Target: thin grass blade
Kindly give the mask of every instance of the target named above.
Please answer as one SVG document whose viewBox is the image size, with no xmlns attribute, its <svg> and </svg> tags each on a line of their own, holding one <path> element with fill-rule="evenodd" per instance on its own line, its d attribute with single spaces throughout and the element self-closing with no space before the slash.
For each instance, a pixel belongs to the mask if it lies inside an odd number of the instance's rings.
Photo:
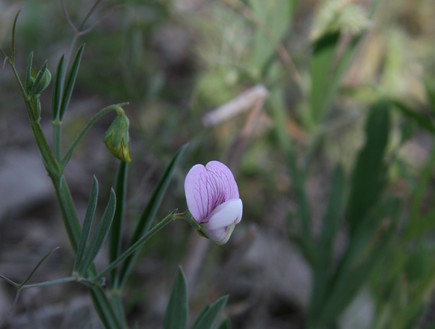
<svg viewBox="0 0 435 329">
<path fill-rule="evenodd" d="M 357 159 L 352 175 L 351 188 L 347 211 L 350 235 L 354 234 L 360 225 L 364 223 L 364 218 L 369 211 L 378 201 L 385 183 L 385 169 L 384 158 L 387 148 L 390 127 L 389 102 L 382 100 L 372 105 L 366 124 L 365 130 L 366 134 L 366 140 L 362 149 L 359 153 Z"/>
<path fill-rule="evenodd" d="M 346 182 L 344 172 L 341 166 L 337 166 L 334 172 L 330 192 L 330 196 L 326 213 L 323 220 L 323 225 L 318 244 L 316 250 L 314 268 L 314 285 L 310 302 L 310 313 L 313 318 L 320 313 L 328 294 L 328 288 L 333 270 L 332 255 L 334 240 L 339 229 L 342 220 L 345 204 L 346 188 Z"/>
<path fill-rule="evenodd" d="M 404 116 L 408 119 L 414 122 L 420 127 L 425 130 L 432 135 L 435 135 L 435 124 L 431 120 L 430 116 L 425 115 L 424 113 L 420 113 L 415 110 L 414 110 L 404 103 L 404 102 L 396 100 L 391 101 L 394 106 L 393 108 L 399 110 L 402 114 Z"/>
</svg>

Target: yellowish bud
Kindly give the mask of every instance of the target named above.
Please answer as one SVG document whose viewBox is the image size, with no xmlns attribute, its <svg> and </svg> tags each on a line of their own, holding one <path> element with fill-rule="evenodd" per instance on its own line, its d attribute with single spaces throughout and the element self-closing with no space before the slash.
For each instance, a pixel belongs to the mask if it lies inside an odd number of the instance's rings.
<svg viewBox="0 0 435 329">
<path fill-rule="evenodd" d="M 108 129 L 105 135 L 104 140 L 106 147 L 110 150 L 113 155 L 122 161 L 126 162 L 130 162 L 131 160 L 129 149 L 129 120 L 128 118 L 121 109 L 116 117 Z"/>
</svg>

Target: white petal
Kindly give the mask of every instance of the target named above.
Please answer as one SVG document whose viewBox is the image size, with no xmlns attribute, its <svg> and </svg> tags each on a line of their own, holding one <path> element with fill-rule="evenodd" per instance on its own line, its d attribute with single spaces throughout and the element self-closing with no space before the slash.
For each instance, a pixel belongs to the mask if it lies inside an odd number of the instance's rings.
<svg viewBox="0 0 435 329">
<path fill-rule="evenodd" d="M 236 224 L 240 222 L 242 217 L 243 209 L 243 205 L 241 199 L 232 199 L 220 205 L 213 210 L 208 219 L 207 223 L 204 223 L 203 226 L 209 230 L 214 230 L 220 228 L 224 228 L 232 224 Z"/>
</svg>

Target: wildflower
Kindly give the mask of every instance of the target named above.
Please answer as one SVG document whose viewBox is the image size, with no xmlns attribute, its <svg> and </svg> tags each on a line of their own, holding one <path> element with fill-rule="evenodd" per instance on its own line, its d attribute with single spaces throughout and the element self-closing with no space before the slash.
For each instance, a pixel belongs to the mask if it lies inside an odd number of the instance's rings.
<svg viewBox="0 0 435 329">
<path fill-rule="evenodd" d="M 243 209 L 243 205 L 239 196 L 238 187 L 233 175 L 229 168 L 223 164 L 217 161 L 211 161 L 204 166 L 199 164 L 192 167 L 186 177 L 185 182 L 185 189 L 186 199 L 189 211 L 194 219 L 199 225 L 199 231 L 213 241 L 219 244 L 223 244 L 228 241 L 234 229 L 235 225 L 241 221 Z"/>
</svg>

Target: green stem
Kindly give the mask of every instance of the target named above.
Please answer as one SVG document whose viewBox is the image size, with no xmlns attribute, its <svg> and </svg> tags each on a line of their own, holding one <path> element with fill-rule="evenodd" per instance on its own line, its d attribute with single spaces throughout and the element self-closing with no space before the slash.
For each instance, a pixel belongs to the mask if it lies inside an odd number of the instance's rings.
<svg viewBox="0 0 435 329">
<path fill-rule="evenodd" d="M 64 177 L 62 176 L 57 180 L 53 181 L 53 183 L 64 223 L 69 239 L 72 249 L 76 254 L 81 232 L 79 221 L 74 204 L 68 185 Z"/>
<path fill-rule="evenodd" d="M 121 263 L 130 256 L 135 253 L 140 246 L 148 241 L 153 237 L 160 231 L 168 224 L 172 221 L 178 218 L 178 214 L 172 213 L 167 216 L 158 223 L 149 231 L 143 236 L 139 239 L 133 244 L 123 253 L 115 260 L 111 263 L 102 271 L 96 276 L 95 280 L 98 281 L 102 280 L 106 274 L 114 269 Z"/>
<path fill-rule="evenodd" d="M 114 110 L 119 110 L 119 105 L 112 105 L 102 110 L 94 116 L 71 146 L 59 167 L 60 151 L 60 124 L 54 123 L 53 132 L 54 155 L 49 146 L 39 123 L 38 109 L 33 108 L 32 102 L 27 93 L 11 58 L 7 58 L 17 82 L 21 93 L 24 99 L 32 131 L 44 165 L 53 183 L 63 219 L 72 248 L 76 252 L 80 235 L 80 226 L 75 207 L 67 184 L 62 174 L 63 170 L 70 159 L 74 150 L 87 132 L 97 120 L 106 114 Z M 125 329 L 126 327 L 120 323 L 126 323 L 125 318 L 120 322 L 115 313 L 103 290 L 95 280 L 93 283 L 87 285 L 96 310 L 105 327 L 109 329 Z M 72 277 L 42 283 L 23 285 L 22 288 L 28 288 L 39 286 L 75 281 L 77 279 Z"/>
<path fill-rule="evenodd" d="M 39 119 L 35 114 L 38 109 L 33 109 L 32 102 L 28 96 L 23 84 L 15 67 L 15 66 L 9 58 L 8 62 L 12 70 L 19 87 L 21 93 L 25 102 L 26 109 L 30 122 L 32 131 L 39 150 L 42 157 L 43 162 L 50 177 L 55 178 L 59 173 L 59 166 L 54 158 L 52 153 L 43 133 L 40 125 L 38 121 Z"/>
<path fill-rule="evenodd" d="M 121 323 L 124 329 L 128 327 L 126 320 L 125 312 L 123 306 L 120 294 L 120 291 L 116 289 L 117 290 L 112 290 L 112 303 L 114 310 L 115 314 L 117 315 L 118 319 L 121 319 Z"/>
<path fill-rule="evenodd" d="M 83 129 L 74 141 L 65 155 L 61 162 L 61 166 L 62 170 L 63 170 L 70 160 L 75 149 L 81 141 L 92 126 L 101 118 L 107 114 L 113 111 L 117 112 L 121 110 L 121 106 L 122 106 L 128 103 L 122 103 L 118 104 L 114 104 L 104 108 L 97 113 L 91 118 Z"/>
<path fill-rule="evenodd" d="M 127 179 L 128 165 L 126 162 L 120 161 L 118 169 L 114 186 L 116 197 L 117 202 L 116 207 L 114 218 L 111 226 L 109 239 L 109 263 L 115 261 L 120 254 L 121 246 L 123 221 L 125 204 L 127 184 Z M 118 277 L 116 269 L 111 272 L 110 279 L 110 283 L 112 287 L 118 288 Z"/>
<path fill-rule="evenodd" d="M 8 56 L 7 60 L 12 70 L 18 84 L 23 97 L 26 102 L 28 101 L 28 96 L 23 84 L 22 83 L 18 73 L 16 70 L 15 66 L 9 57 Z"/>
<path fill-rule="evenodd" d="M 43 161 L 45 167 L 48 173 L 52 179 L 59 177 L 60 171 L 59 165 L 57 161 L 56 161 L 46 140 L 43 132 L 39 123 L 34 121 L 30 119 L 31 128 L 36 142 Z"/>
<path fill-rule="evenodd" d="M 61 126 L 62 122 L 58 119 L 56 119 L 52 122 L 53 128 L 53 151 L 55 159 L 59 162 L 60 162 L 61 158 L 61 150 L 60 152 L 61 146 Z"/>
<path fill-rule="evenodd" d="M 84 27 L 84 26 L 89 18 L 95 10 L 101 1 L 102 0 L 96 0 L 95 2 L 90 9 L 83 20 L 82 21 L 78 28 L 79 33 Z"/>
<path fill-rule="evenodd" d="M 73 282 L 77 282 L 76 278 L 74 277 L 67 277 L 65 278 L 57 279 L 48 281 L 40 282 L 41 283 L 26 284 L 21 287 L 21 289 L 25 289 L 29 288 L 40 287 L 55 285 L 60 284 Z"/>
<path fill-rule="evenodd" d="M 89 292 L 92 298 L 93 304 L 96 310 L 106 329 L 126 329 L 127 327 L 122 326 L 104 292 L 101 287 L 97 286 L 89 287 Z"/>
<path fill-rule="evenodd" d="M 276 91 L 272 91 L 271 104 L 272 113 L 274 118 L 275 130 L 279 143 L 285 157 L 290 176 L 292 180 L 297 201 L 298 207 L 298 217 L 302 238 L 300 239 L 302 250 L 308 261 L 312 264 L 314 259 L 312 238 L 311 217 L 310 211 L 305 189 L 305 181 L 306 171 L 299 168 L 293 147 L 291 138 L 287 132 L 286 124 L 287 120 L 284 110 L 278 100 L 282 95 Z"/>
<path fill-rule="evenodd" d="M 77 215 L 67 182 L 63 176 L 57 182 L 53 181 L 53 182 L 64 222 L 72 248 L 76 253 L 80 237 L 80 226 Z M 94 280 L 89 284 L 87 284 L 94 306 L 106 329 L 125 329 L 126 327 L 122 326 L 104 292 L 100 286 L 98 281 Z M 91 277 L 95 275 L 95 271 L 91 266 L 90 273 Z"/>
</svg>

